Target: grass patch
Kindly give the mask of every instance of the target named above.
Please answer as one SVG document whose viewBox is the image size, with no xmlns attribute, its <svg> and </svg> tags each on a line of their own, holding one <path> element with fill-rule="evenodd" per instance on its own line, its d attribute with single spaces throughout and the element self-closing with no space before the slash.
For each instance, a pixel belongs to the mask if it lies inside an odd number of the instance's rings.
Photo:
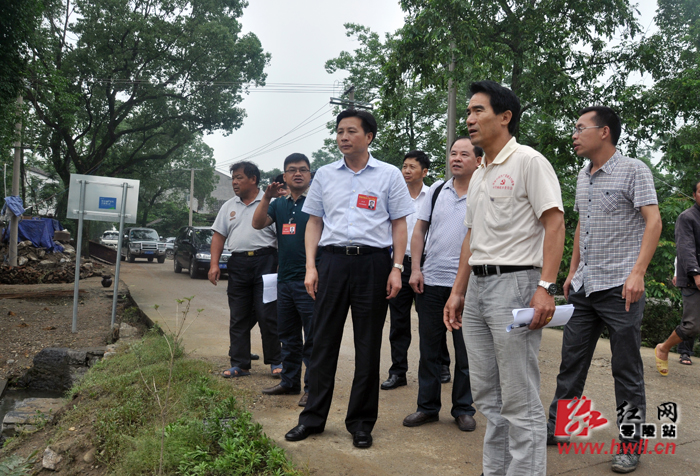
<svg viewBox="0 0 700 476">
<path fill-rule="evenodd" d="M 161 450 L 161 409 L 152 392 L 147 389 L 145 382 L 152 388 L 166 389 L 169 379 L 171 354 L 166 338 L 175 351 L 170 388 L 171 401 L 166 417 L 164 448 L 163 474 L 200 475 L 290 475 L 304 474 L 295 469 L 282 450 L 262 433 L 262 426 L 251 421 L 251 415 L 243 409 L 237 399 L 246 395 L 235 395 L 236 389 L 216 378 L 211 377 L 211 365 L 203 361 L 187 358 L 181 346 L 157 332 L 149 332 L 140 343 L 112 358 L 95 365 L 72 391 L 73 405 L 61 418 L 54 440 L 66 435 L 71 427 L 83 426 L 91 421 L 91 435 L 98 461 L 108 466 L 114 475 L 150 475 L 158 473 Z"/>
</svg>

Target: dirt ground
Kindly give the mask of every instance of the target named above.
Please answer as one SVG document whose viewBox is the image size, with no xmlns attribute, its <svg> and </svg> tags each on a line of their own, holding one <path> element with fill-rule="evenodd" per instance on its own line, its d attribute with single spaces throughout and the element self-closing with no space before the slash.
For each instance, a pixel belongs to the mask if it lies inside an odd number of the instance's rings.
<svg viewBox="0 0 700 476">
<path fill-rule="evenodd" d="M 49 347 L 63 347 L 75 349 L 104 346 L 112 340 L 110 328 L 114 287 L 103 288 L 101 274 L 113 274 L 113 266 L 103 265 L 98 275 L 80 281 L 79 289 L 83 291 L 79 296 L 77 333 L 72 333 L 73 293 L 74 284 L 0 285 L 0 296 L 18 293 L 28 294 L 29 297 L 10 299 L 0 297 L 0 379 L 12 381 L 22 376 L 31 365 L 34 357 L 41 349 Z M 76 474 L 98 476 L 108 473 L 108 469 L 94 461 L 94 450 L 91 444 L 91 426 L 87 424 L 72 428 L 58 438 L 53 433 L 54 427 L 50 425 L 26 437 L 19 445 L 12 448 L 12 453 L 26 458 L 37 450 L 35 470 L 40 470 L 43 452 L 49 441 L 54 441 L 50 447 L 62 455 L 68 453 L 73 457 L 70 464 L 61 464 L 57 472 L 43 470 L 42 472 L 68 476 Z M 124 308 L 132 305 L 130 300 L 120 295 L 117 307 L 117 322 L 121 321 Z M 66 296 L 56 297 L 41 297 L 45 292 L 64 292 Z M 60 411 L 56 418 L 60 418 Z"/>
<path fill-rule="evenodd" d="M 74 283 L 56 284 L 0 285 L 0 379 L 12 380 L 21 376 L 32 364 L 33 358 L 41 349 L 49 347 L 63 347 L 75 349 L 90 347 L 104 346 L 110 337 L 110 328 L 113 291 L 113 287 L 103 288 L 101 275 L 80 280 L 79 290 L 84 291 L 79 296 L 79 301 L 77 333 L 72 333 L 73 295 Z M 67 295 L 60 297 L 41 297 L 44 292 L 63 292 Z M 1 297 L 16 293 L 28 294 L 29 297 L 10 299 Z M 104 265 L 102 272 L 113 274 L 113 267 Z M 118 316 L 126 301 L 120 298 L 118 302 Z"/>
</svg>

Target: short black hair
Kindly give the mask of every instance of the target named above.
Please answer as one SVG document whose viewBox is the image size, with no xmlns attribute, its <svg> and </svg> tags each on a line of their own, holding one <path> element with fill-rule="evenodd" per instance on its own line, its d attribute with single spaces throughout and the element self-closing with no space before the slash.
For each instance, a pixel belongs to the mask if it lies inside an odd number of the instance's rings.
<svg viewBox="0 0 700 476">
<path fill-rule="evenodd" d="M 589 112 L 595 112 L 595 118 L 593 119 L 597 126 L 603 127 L 607 126 L 610 130 L 612 143 L 615 147 L 617 145 L 621 132 L 621 122 L 619 116 L 612 108 L 605 106 L 593 106 L 584 108 L 579 111 L 579 117 Z"/>
<path fill-rule="evenodd" d="M 305 162 L 310 170 L 310 162 L 306 155 L 299 153 L 293 153 L 285 158 L 283 167 L 285 171 L 288 165 L 292 163 Z"/>
<path fill-rule="evenodd" d="M 412 150 L 407 152 L 404 157 L 404 161 L 410 158 L 417 160 L 421 167 L 421 169 L 430 169 L 430 160 L 428 156 L 425 152 L 418 150 Z"/>
<path fill-rule="evenodd" d="M 693 192 L 694 194 L 698 192 L 698 184 L 700 184 L 700 181 L 696 181 L 693 187 Z"/>
<path fill-rule="evenodd" d="M 455 138 L 450 146 L 450 151 L 456 142 L 457 142 L 461 140 L 469 140 L 471 143 L 471 138 L 468 136 L 459 136 Z"/>
<path fill-rule="evenodd" d="M 489 102 L 495 114 L 500 114 L 506 111 L 511 111 L 512 115 L 511 119 L 508 125 L 508 130 L 511 135 L 514 135 L 520 120 L 521 105 L 519 100 L 513 91 L 491 80 L 483 80 L 485 81 L 473 82 L 470 86 L 470 94 L 473 95 L 479 93 L 483 93 L 489 96 Z"/>
<path fill-rule="evenodd" d="M 240 161 L 235 163 L 230 166 L 230 170 L 231 176 L 236 171 L 243 168 L 243 173 L 249 178 L 256 177 L 256 185 L 260 184 L 261 177 L 259 168 L 254 163 L 247 161 Z"/>
<path fill-rule="evenodd" d="M 377 132 L 377 124 L 373 115 L 367 111 L 352 109 L 347 109 L 339 113 L 336 119 L 336 131 L 341 120 L 350 117 L 357 117 L 361 119 L 362 123 L 362 127 L 365 133 L 372 133 L 372 140 L 370 143 L 376 138 Z"/>
<path fill-rule="evenodd" d="M 484 152 L 483 148 L 480 147 L 473 144 L 473 142 L 472 141 L 474 155 L 477 157 L 482 157 L 484 156 Z M 455 143 L 461 140 L 470 140 L 471 143 L 471 138 L 468 136 L 458 136 L 452 143 L 450 147 L 450 150 L 454 145 Z"/>
<path fill-rule="evenodd" d="M 282 174 L 280 174 L 276 176 L 273 181 L 274 182 L 282 184 L 282 187 L 280 188 L 286 188 L 286 183 L 284 180 L 284 175 Z"/>
</svg>

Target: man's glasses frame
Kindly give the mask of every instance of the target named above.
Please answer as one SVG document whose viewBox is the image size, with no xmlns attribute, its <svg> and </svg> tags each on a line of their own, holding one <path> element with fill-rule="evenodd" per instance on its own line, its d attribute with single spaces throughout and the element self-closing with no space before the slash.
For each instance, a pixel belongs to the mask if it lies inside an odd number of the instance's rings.
<svg viewBox="0 0 700 476">
<path fill-rule="evenodd" d="M 285 173 L 288 173 L 292 175 L 296 175 L 298 173 L 304 174 L 310 172 L 310 169 L 304 167 L 299 169 L 295 168 L 290 168 L 286 170 L 285 169 Z"/>
<path fill-rule="evenodd" d="M 579 134 L 580 135 L 584 130 L 588 129 L 597 128 L 601 128 L 606 126 L 594 126 L 582 127 L 578 126 L 573 128 L 572 135 L 575 135 Z"/>
</svg>

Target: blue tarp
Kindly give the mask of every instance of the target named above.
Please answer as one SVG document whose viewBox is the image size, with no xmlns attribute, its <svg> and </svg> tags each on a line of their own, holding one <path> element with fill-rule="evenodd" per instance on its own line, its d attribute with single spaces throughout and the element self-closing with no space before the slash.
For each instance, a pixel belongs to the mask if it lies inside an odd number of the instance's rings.
<svg viewBox="0 0 700 476">
<path fill-rule="evenodd" d="M 21 216 L 25 211 L 21 197 L 17 196 L 9 196 L 5 198 L 5 202 L 0 213 L 3 216 L 8 208 L 15 216 Z"/>
<path fill-rule="evenodd" d="M 57 220 L 50 218 L 36 218 L 34 219 L 25 219 L 19 222 L 18 229 L 18 242 L 26 240 L 30 240 L 35 248 L 42 247 L 51 252 L 61 252 L 65 249 L 61 245 L 53 241 L 54 231 L 59 231 L 64 229 Z M 9 228 L 6 228 L 2 238 L 2 242 L 9 242 Z"/>
</svg>

